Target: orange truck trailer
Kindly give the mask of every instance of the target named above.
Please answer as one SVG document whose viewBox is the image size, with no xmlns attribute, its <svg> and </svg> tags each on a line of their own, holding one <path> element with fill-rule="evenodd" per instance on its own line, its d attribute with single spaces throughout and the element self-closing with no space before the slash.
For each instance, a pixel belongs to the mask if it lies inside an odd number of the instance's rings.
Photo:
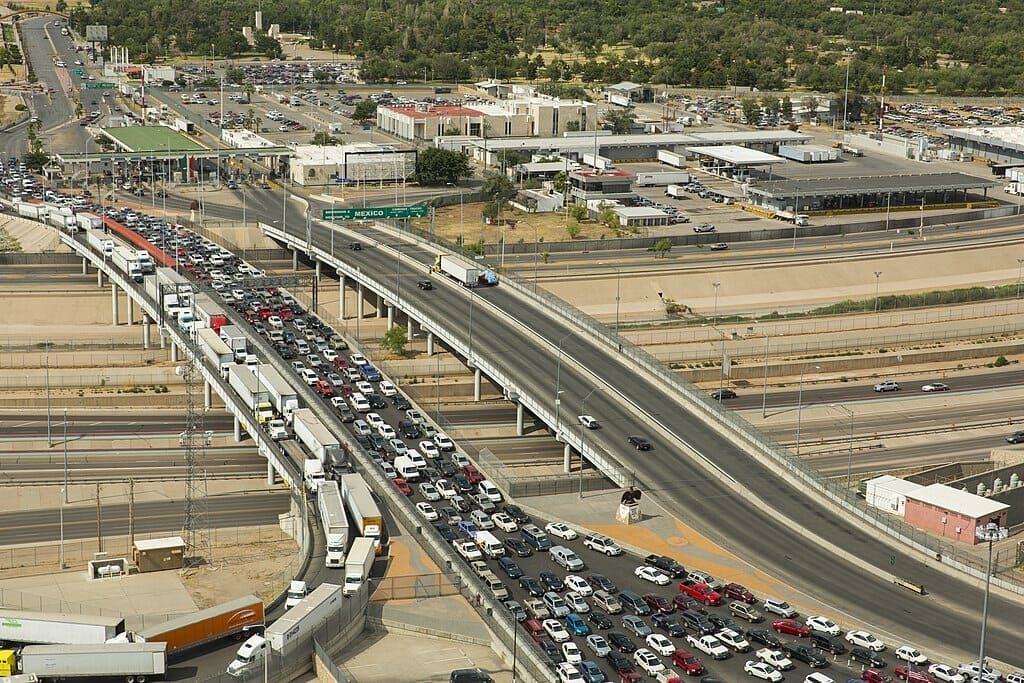
<svg viewBox="0 0 1024 683">
<path fill-rule="evenodd" d="M 167 655 L 177 654 L 191 648 L 232 636 L 241 639 L 262 631 L 264 626 L 264 605 L 261 599 L 253 595 L 248 595 L 190 614 L 180 616 L 135 632 L 132 638 L 134 642 L 167 642 Z"/>
</svg>

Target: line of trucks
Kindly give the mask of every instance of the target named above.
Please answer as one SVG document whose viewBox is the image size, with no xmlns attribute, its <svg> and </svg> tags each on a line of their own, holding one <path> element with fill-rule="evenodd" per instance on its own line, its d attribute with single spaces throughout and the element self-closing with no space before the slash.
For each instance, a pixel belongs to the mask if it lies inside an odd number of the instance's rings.
<svg viewBox="0 0 1024 683">
<path fill-rule="evenodd" d="M 442 274 L 458 282 L 465 287 L 475 287 L 481 285 L 498 285 L 498 275 L 489 269 L 482 269 L 474 262 L 461 257 L 444 254 L 440 254 L 435 257 L 435 262 L 432 271 Z"/>
<path fill-rule="evenodd" d="M 0 610 L 0 641 L 24 643 L 24 647 L 0 649 L 0 677 L 32 675 L 42 679 L 87 679 L 97 677 L 116 677 L 129 683 L 141 683 L 166 674 L 167 659 L 196 647 L 228 637 L 246 637 L 250 631 L 263 629 L 265 621 L 263 601 L 254 595 L 247 595 L 197 612 L 172 618 L 135 632 L 127 632 L 122 618 Z"/>
</svg>

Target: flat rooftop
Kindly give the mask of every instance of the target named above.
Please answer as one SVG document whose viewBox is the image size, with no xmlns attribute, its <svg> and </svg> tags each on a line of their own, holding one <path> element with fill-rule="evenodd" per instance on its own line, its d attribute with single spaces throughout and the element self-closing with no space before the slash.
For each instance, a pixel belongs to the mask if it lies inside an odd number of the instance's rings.
<svg viewBox="0 0 1024 683">
<path fill-rule="evenodd" d="M 686 149 L 689 153 L 701 156 L 710 157 L 726 163 L 743 166 L 756 165 L 765 165 L 785 163 L 786 160 L 778 156 L 736 145 L 724 144 L 723 145 L 701 146 L 691 146 Z"/>
<path fill-rule="evenodd" d="M 769 196 L 773 195 L 784 196 L 800 195 L 883 194 L 891 192 L 912 192 L 975 189 L 998 187 L 1000 183 L 961 173 L 949 173 L 917 174 L 824 178 L 760 182 L 748 188 L 748 193 Z"/>
<path fill-rule="evenodd" d="M 204 148 L 200 145 L 169 126 L 157 125 L 153 126 L 138 126 L 103 128 L 103 133 L 113 140 L 121 149 L 129 152 L 188 151 L 197 151 Z"/>
</svg>

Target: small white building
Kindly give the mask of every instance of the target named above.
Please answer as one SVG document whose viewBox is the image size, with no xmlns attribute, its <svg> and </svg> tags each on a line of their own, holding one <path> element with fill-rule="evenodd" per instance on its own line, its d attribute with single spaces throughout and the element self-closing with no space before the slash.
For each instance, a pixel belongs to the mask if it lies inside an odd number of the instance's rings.
<svg viewBox="0 0 1024 683">
<path fill-rule="evenodd" d="M 546 213 L 558 211 L 564 206 L 564 194 L 551 190 L 543 190 L 528 189 L 519 191 L 510 203 L 515 207 L 529 213 Z"/>
<path fill-rule="evenodd" d="M 412 178 L 416 169 L 416 151 L 412 149 L 399 149 L 391 145 L 381 145 L 368 143 L 345 145 L 296 145 L 290 162 L 289 173 L 293 182 L 303 186 L 335 186 L 343 184 L 398 182 Z"/>
<path fill-rule="evenodd" d="M 669 224 L 670 220 L 670 216 L 663 211 L 650 207 L 616 206 L 612 208 L 618 217 L 619 224 L 624 227 L 643 227 L 664 226 Z"/>
<path fill-rule="evenodd" d="M 881 475 L 865 482 L 865 497 L 868 505 L 902 517 L 905 509 L 907 494 L 921 489 L 922 485 L 889 475 Z"/>
</svg>

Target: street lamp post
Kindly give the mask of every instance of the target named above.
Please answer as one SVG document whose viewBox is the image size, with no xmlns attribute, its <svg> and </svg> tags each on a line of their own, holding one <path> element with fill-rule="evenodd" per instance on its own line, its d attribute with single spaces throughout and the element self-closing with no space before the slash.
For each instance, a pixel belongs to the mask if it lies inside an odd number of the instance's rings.
<svg viewBox="0 0 1024 683">
<path fill-rule="evenodd" d="M 806 365 L 801 367 L 798 394 L 798 406 L 796 432 L 796 444 L 795 449 L 796 455 L 800 455 L 801 435 L 802 399 L 803 382 Z M 815 365 L 813 369 L 820 370 L 820 365 Z"/>
<path fill-rule="evenodd" d="M 718 290 L 722 282 L 716 281 L 711 284 L 714 288 L 714 295 L 713 318 L 713 325 L 717 325 L 718 297 Z"/>
<path fill-rule="evenodd" d="M 768 372 L 769 348 L 769 334 L 767 330 L 764 333 L 765 340 L 764 359 L 764 369 L 762 393 L 762 418 L 766 420 L 766 402 L 767 394 Z"/>
<path fill-rule="evenodd" d="M 1024 269 L 1024 258 L 1019 258 L 1015 260 L 1017 260 L 1019 268 L 1018 269 L 1018 274 L 1017 287 L 1016 298 L 1020 298 L 1021 280 L 1022 273 L 1022 269 Z"/>
<path fill-rule="evenodd" d="M 615 267 L 616 277 L 616 295 L 615 300 L 616 304 L 615 321 L 615 331 L 618 335 L 620 322 L 620 303 L 621 299 L 620 295 L 621 277 L 621 269 Z"/>
<path fill-rule="evenodd" d="M 848 463 L 846 479 L 846 487 L 848 491 L 851 483 L 852 471 L 853 440 L 854 438 L 854 414 L 852 410 L 841 404 L 833 403 L 829 407 L 840 409 L 849 415 L 850 419 L 849 447 L 848 450 Z"/>
<path fill-rule="evenodd" d="M 568 333 L 559 341 L 558 346 L 556 372 L 555 399 L 554 397 L 556 416 L 555 435 L 557 441 L 560 429 L 560 395 L 562 392 L 560 389 L 560 373 L 562 353 L 562 346 L 567 339 L 576 333 L 572 331 Z"/>
<path fill-rule="evenodd" d="M 977 540 L 988 542 L 988 560 L 987 564 L 980 638 L 978 680 L 982 678 L 985 668 L 985 645 L 990 587 L 990 583 L 992 572 L 992 565 L 993 543 L 998 540 L 1002 540 L 1008 538 L 1008 528 L 999 526 L 998 518 L 993 518 L 983 527 L 978 527 L 975 531 Z"/>
<path fill-rule="evenodd" d="M 874 275 L 876 279 L 876 283 L 874 301 L 874 313 L 877 313 L 878 309 L 879 285 L 880 281 L 881 271 L 874 271 Z"/>
<path fill-rule="evenodd" d="M 847 62 L 845 83 L 844 96 L 843 128 L 843 132 L 846 133 L 848 104 L 849 78 L 850 65 L 852 60 L 852 56 L 854 52 L 852 48 L 846 48 L 844 51 L 847 57 Z"/>
<path fill-rule="evenodd" d="M 585 430 L 586 428 L 581 419 L 580 424 L 580 459 L 579 482 L 579 488 L 578 495 L 581 500 L 583 497 L 583 476 L 584 460 Z M 581 415 L 587 415 L 585 405 L 590 396 L 598 390 L 595 388 L 590 391 L 583 399 L 581 403 Z"/>
</svg>

